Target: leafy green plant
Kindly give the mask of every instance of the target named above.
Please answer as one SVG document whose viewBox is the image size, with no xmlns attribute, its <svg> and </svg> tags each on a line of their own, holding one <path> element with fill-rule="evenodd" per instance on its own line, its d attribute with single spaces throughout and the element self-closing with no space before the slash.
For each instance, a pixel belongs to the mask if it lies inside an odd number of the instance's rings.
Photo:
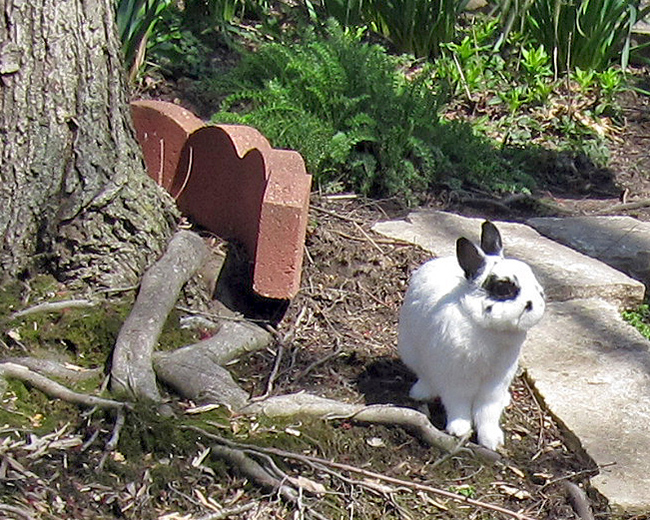
<svg viewBox="0 0 650 520">
<path fill-rule="evenodd" d="M 594 86 L 596 77 L 596 72 L 593 70 L 584 70 L 577 66 L 573 72 L 572 71 L 571 78 L 579 85 L 581 92 L 587 92 Z"/>
<path fill-rule="evenodd" d="M 118 29 L 127 66 L 132 80 L 144 63 L 146 54 L 149 53 L 168 70 L 190 70 L 193 75 L 206 64 L 205 55 L 209 53 L 206 43 L 218 40 L 233 44 L 232 34 L 240 35 L 246 31 L 240 30 L 238 24 L 245 17 L 264 20 L 263 25 L 270 28 L 274 19 L 266 16 L 270 7 L 270 0 L 188 0 L 181 2 L 174 0 L 116 0 L 116 14 Z"/>
<path fill-rule="evenodd" d="M 186 17 L 186 13 L 173 6 L 164 12 L 149 40 L 149 48 L 148 53 L 149 59 L 163 74 L 178 77 L 200 78 L 210 74 L 212 69 L 209 58 L 213 50 L 215 39 L 211 33 L 207 39 L 204 33 L 188 23 Z"/>
<path fill-rule="evenodd" d="M 522 58 L 521 63 L 527 73 L 531 77 L 548 77 L 552 76 L 552 72 L 550 62 L 550 58 L 543 45 L 540 45 L 536 48 L 522 48 Z"/>
<path fill-rule="evenodd" d="M 399 51 L 413 54 L 417 57 L 430 57 L 439 55 L 442 44 L 453 40 L 456 33 L 456 27 L 459 15 L 464 9 L 469 0 L 326 0 L 322 0 L 327 16 L 333 17 L 346 27 L 365 24 L 391 41 Z"/>
<path fill-rule="evenodd" d="M 646 338 L 650 339 L 650 306 L 648 303 L 644 303 L 637 309 L 623 311 L 622 314 L 623 319 L 633 326 Z"/>
<path fill-rule="evenodd" d="M 499 97 L 505 102 L 508 107 L 511 114 L 515 114 L 520 110 L 522 106 L 528 102 L 530 98 L 528 90 L 525 85 L 516 85 L 516 86 L 498 93 Z"/>
<path fill-rule="evenodd" d="M 463 90 L 470 100 L 474 91 L 495 87 L 501 81 L 504 65 L 503 59 L 499 54 L 492 52 L 492 39 L 497 26 L 495 20 L 481 20 L 481 23 L 472 23 L 459 43 L 449 42 L 441 45 L 443 50 L 442 56 L 437 59 L 435 69 L 437 77 L 450 83 L 455 95 Z"/>
<path fill-rule="evenodd" d="M 543 45 L 553 57 L 553 67 L 556 74 L 579 67 L 584 70 L 603 70 L 615 60 L 619 60 L 624 69 L 628 64 L 631 48 L 631 29 L 636 22 L 650 13 L 650 6 L 646 5 L 642 7 L 640 0 L 583 0 L 579 2 L 560 0 L 529 0 L 522 2 L 515 0 L 503 0 L 500 4 L 503 33 L 499 43 L 502 44 L 513 27 L 522 31 L 526 36 Z"/>
<path fill-rule="evenodd" d="M 162 13 L 171 5 L 173 0 L 117 0 L 116 9 L 116 21 L 125 61 L 132 80 L 144 61 L 148 39 L 152 32 Z"/>
<path fill-rule="evenodd" d="M 441 43 L 453 41 L 456 31 L 456 25 L 458 17 L 467 4 L 467 0 L 375 0 L 370 7 L 375 10 L 377 17 L 376 23 L 380 32 L 394 43 L 400 51 L 413 53 L 417 57 L 439 56 Z"/>
<path fill-rule="evenodd" d="M 492 187 L 504 183 L 517 185 L 516 173 L 502 160 L 488 142 L 473 135 L 470 127 L 459 122 L 441 123 L 438 114 L 442 100 L 441 94 L 434 89 L 430 67 L 425 65 L 418 73 L 407 76 L 399 70 L 399 62 L 381 47 L 359 41 L 359 35 L 341 29 L 337 24 L 330 22 L 327 36 L 323 39 L 312 33 L 305 41 L 288 45 L 268 44 L 244 56 L 240 65 L 231 75 L 216 82 L 212 87 L 229 94 L 213 120 L 217 122 L 247 124 L 260 129 L 275 146 L 296 149 L 302 154 L 318 185 L 337 183 L 361 193 L 374 196 L 399 195 L 412 201 L 415 194 L 437 183 L 459 186 L 466 182 Z"/>
<path fill-rule="evenodd" d="M 364 6 L 366 11 L 369 9 L 367 3 L 362 0 L 323 0 L 322 3 L 327 16 L 335 18 L 343 27 L 359 26 L 364 24 Z"/>
<path fill-rule="evenodd" d="M 621 71 L 618 69 L 611 67 L 597 74 L 597 78 L 603 95 L 609 98 L 613 97 L 618 93 L 619 93 L 622 87 L 623 79 Z"/>
</svg>

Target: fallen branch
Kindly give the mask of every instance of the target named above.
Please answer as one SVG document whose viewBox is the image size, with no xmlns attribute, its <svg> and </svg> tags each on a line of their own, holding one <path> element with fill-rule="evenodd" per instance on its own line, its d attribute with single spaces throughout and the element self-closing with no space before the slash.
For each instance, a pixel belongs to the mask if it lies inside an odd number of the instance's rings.
<svg viewBox="0 0 650 520">
<path fill-rule="evenodd" d="M 22 365 L 9 362 L 0 363 L 0 378 L 12 378 L 20 380 L 38 389 L 51 397 L 57 398 L 75 404 L 89 407 L 112 408 L 120 409 L 129 406 L 124 402 L 112 400 L 90 395 L 78 393 Z"/>
<path fill-rule="evenodd" d="M 506 515 L 517 520 L 535 520 L 526 515 L 492 504 L 469 498 L 465 496 L 428 485 L 386 475 L 347 464 L 332 461 L 309 455 L 300 454 L 275 448 L 262 447 L 233 442 L 197 427 L 189 426 L 185 428 L 195 431 L 227 448 L 242 450 L 246 452 L 254 452 L 298 461 L 314 467 L 323 466 L 361 475 L 367 478 L 378 480 L 401 487 L 417 490 L 443 497 L 463 504 Z"/>
<path fill-rule="evenodd" d="M 305 415 L 329 420 L 338 419 L 347 419 L 367 423 L 399 426 L 409 431 L 428 444 L 448 453 L 456 452 L 459 448 L 459 439 L 439 430 L 432 424 L 427 416 L 417 410 L 390 405 L 356 405 L 319 397 L 306 393 L 293 394 L 271 397 L 265 400 L 251 403 L 243 408 L 240 412 L 248 414 L 263 414 L 271 418 L 284 417 L 296 415 Z M 500 455 L 481 446 L 470 444 L 465 446 L 485 460 L 494 461 L 500 459 Z"/>
<path fill-rule="evenodd" d="M 207 249 L 203 241 L 197 234 L 187 231 L 178 231 L 170 242 L 166 252 L 160 260 L 150 267 L 143 277 L 140 290 L 132 310 L 121 329 L 114 348 L 111 375 L 111 388 L 116 395 L 121 395 L 160 402 L 161 398 L 157 385 L 152 363 L 153 352 L 168 315 L 176 303 L 180 291 L 183 286 L 202 264 L 207 254 Z"/>
</svg>

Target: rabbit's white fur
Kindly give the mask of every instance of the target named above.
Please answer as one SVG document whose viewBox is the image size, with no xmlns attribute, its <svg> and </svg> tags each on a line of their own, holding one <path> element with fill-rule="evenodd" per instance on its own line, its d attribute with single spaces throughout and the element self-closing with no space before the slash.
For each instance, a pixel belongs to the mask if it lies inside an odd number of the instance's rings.
<svg viewBox="0 0 650 520">
<path fill-rule="evenodd" d="M 482 250 L 463 238 L 458 240 L 456 257 L 434 259 L 424 264 L 413 274 L 400 315 L 398 348 L 402 360 L 419 378 L 411 390 L 411 398 L 427 402 L 439 396 L 447 414 L 447 432 L 459 436 L 469 434 L 474 424 L 479 443 L 493 450 L 503 444 L 504 438 L 499 422 L 503 410 L 510 401 L 509 386 L 516 372 L 519 355 L 527 331 L 541 319 L 545 308 L 544 293 L 529 266 L 521 261 L 502 258 L 501 236 L 492 223 L 483 223 Z"/>
</svg>

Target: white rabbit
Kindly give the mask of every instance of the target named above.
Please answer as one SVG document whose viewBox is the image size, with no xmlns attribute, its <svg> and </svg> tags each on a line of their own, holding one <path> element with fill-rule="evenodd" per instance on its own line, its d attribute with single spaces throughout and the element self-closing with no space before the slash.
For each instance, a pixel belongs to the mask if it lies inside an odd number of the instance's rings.
<svg viewBox="0 0 650 520">
<path fill-rule="evenodd" d="M 541 319 L 545 309 L 544 292 L 529 266 L 521 261 L 504 258 L 501 236 L 495 225 L 486 220 L 482 225 L 481 248 L 464 238 L 459 238 L 456 245 L 456 256 L 429 260 L 413 274 L 400 315 L 398 348 L 402 360 L 419 378 L 409 394 L 415 400 L 430 401 L 440 397 L 447 414 L 446 431 L 461 437 L 469 434 L 474 424 L 479 444 L 494 450 L 504 443 L 504 436 L 499 424 L 502 411 L 510 402 L 509 386 L 516 372 L 520 351 L 528 330 Z"/>
</svg>

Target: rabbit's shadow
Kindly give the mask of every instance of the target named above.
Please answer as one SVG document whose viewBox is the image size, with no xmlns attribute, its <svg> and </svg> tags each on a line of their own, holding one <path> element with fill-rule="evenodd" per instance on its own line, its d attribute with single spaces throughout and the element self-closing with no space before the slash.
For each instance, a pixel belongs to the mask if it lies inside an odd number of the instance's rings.
<svg viewBox="0 0 650 520">
<path fill-rule="evenodd" d="M 407 407 L 421 410 L 421 406 L 426 406 L 415 401 L 409 397 L 410 388 L 416 382 L 416 377 L 400 360 L 393 357 L 385 356 L 379 358 L 365 366 L 364 370 L 359 375 L 356 381 L 357 388 L 364 397 L 367 405 L 378 404 L 388 404 Z M 428 404 L 428 414 L 433 425 L 443 430 L 446 422 L 446 415 L 443 407 L 439 400 Z"/>
</svg>

